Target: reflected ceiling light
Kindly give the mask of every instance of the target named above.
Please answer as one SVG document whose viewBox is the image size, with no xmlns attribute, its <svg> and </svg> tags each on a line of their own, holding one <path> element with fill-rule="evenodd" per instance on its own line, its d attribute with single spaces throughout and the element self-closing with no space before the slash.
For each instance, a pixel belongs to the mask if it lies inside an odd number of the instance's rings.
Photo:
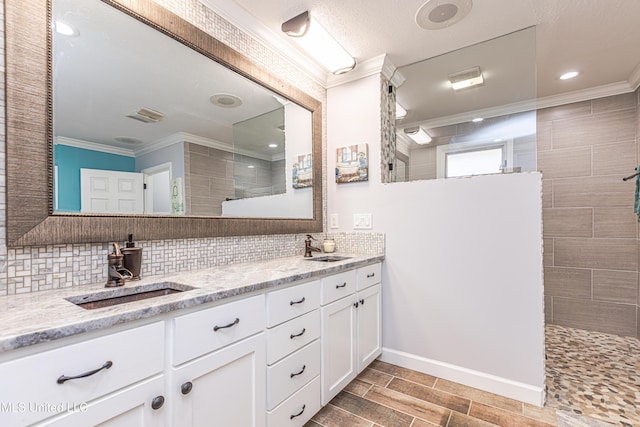
<svg viewBox="0 0 640 427">
<path fill-rule="evenodd" d="M 482 122 L 484 119 L 482 117 L 478 117 L 473 119 L 472 118 L 472 122 L 477 123 Z"/>
<path fill-rule="evenodd" d="M 293 38 L 300 46 L 325 67 L 334 74 L 342 74 L 351 70 L 355 67 L 356 63 L 355 59 L 310 15 L 307 10 L 301 14 L 283 23 L 281 27 L 282 31 Z"/>
<path fill-rule="evenodd" d="M 253 165 L 250 165 L 246 166 L 250 169 L 252 169 L 256 167 Z"/>
<path fill-rule="evenodd" d="M 447 75 L 451 85 L 454 90 L 459 90 L 468 88 L 476 86 L 480 86 L 484 85 L 484 79 L 480 67 L 476 67 Z"/>
<path fill-rule="evenodd" d="M 418 126 L 414 127 L 404 129 L 404 133 L 408 135 L 412 140 L 418 144 L 422 145 L 430 143 L 433 139 L 431 137 L 425 130 Z"/>
<path fill-rule="evenodd" d="M 407 113 L 407 110 L 398 103 L 396 101 L 396 120 L 402 119 L 402 118 L 406 117 Z"/>
<path fill-rule="evenodd" d="M 562 80 L 566 80 L 571 79 L 575 77 L 579 74 L 577 71 L 570 71 L 572 72 L 568 72 L 561 75 L 560 78 Z"/>
<path fill-rule="evenodd" d="M 271 148 L 277 148 L 278 146 L 278 144 L 272 143 L 268 144 L 268 147 Z"/>
<path fill-rule="evenodd" d="M 57 33 L 61 35 L 68 36 L 75 36 L 79 35 L 79 31 L 70 25 L 64 22 L 60 21 L 55 21 L 54 27 L 56 32 Z"/>
</svg>

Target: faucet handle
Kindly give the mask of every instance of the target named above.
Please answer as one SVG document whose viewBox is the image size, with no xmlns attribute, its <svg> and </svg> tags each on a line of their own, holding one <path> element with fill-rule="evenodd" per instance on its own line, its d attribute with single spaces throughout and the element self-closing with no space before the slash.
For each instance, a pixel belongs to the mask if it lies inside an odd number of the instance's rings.
<svg viewBox="0 0 640 427">
<path fill-rule="evenodd" d="M 312 240 L 316 240 L 311 234 L 307 234 L 307 239 Z"/>
</svg>

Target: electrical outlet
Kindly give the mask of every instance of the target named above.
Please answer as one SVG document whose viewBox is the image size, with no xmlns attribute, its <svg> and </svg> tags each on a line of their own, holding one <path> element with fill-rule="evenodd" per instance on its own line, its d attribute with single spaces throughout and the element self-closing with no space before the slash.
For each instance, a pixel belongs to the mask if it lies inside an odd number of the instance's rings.
<svg viewBox="0 0 640 427">
<path fill-rule="evenodd" d="M 372 229 L 372 216 L 371 212 L 366 214 L 354 214 L 353 219 L 353 228 L 356 229 Z"/>
<path fill-rule="evenodd" d="M 330 223 L 329 227 L 333 229 L 335 229 L 339 228 L 339 215 L 336 213 L 332 213 L 334 214 L 330 214 Z"/>
</svg>

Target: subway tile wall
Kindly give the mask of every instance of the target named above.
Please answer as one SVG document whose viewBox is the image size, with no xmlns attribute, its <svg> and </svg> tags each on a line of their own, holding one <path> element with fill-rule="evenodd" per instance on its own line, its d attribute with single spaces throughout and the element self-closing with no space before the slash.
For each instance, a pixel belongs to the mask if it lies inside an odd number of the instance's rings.
<svg viewBox="0 0 640 427">
<path fill-rule="evenodd" d="M 636 92 L 539 110 L 537 118 L 538 169 L 543 173 L 543 213 L 545 289 L 546 318 L 548 323 L 627 336 L 640 337 L 639 300 L 639 233 L 638 218 L 633 212 L 635 180 L 625 182 L 621 179 L 633 173 L 640 160 L 640 145 L 638 139 L 640 124 L 640 90 Z"/>
<path fill-rule="evenodd" d="M 51 289 L 78 286 L 106 281 L 106 256 L 109 250 L 108 243 L 54 245 L 6 249 L 5 132 L 5 94 L 3 88 L 0 92 L 0 296 Z M 227 264 L 302 254 L 304 249 L 304 235 L 253 236 L 199 239 L 186 239 L 138 242 L 143 248 L 143 275 L 163 274 Z M 157 0 L 156 2 L 204 30 L 239 51 L 259 65 L 267 69 L 321 101 L 323 106 L 323 135 L 326 135 L 326 92 L 324 88 L 294 66 L 226 21 L 196 0 Z M 332 233 L 331 237 L 335 238 L 338 251 L 374 254 L 384 253 L 384 235 L 377 233 Z M 4 87 L 5 76 L 4 25 L 0 25 L 0 86 Z M 326 177 L 326 144 L 323 140 L 323 177 Z M 4 24 L 4 1 L 0 0 L 0 22 Z M 323 206 L 326 211 L 326 189 L 323 193 Z M 319 232 L 315 237 L 321 241 L 324 236 Z"/>
</svg>

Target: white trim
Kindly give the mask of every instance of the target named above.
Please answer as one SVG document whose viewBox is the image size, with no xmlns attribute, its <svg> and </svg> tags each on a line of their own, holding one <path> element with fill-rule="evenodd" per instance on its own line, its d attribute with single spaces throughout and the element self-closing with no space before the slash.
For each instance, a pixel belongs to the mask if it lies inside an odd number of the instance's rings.
<svg viewBox="0 0 640 427">
<path fill-rule="evenodd" d="M 552 107 L 578 102 L 591 100 L 611 96 L 632 92 L 636 89 L 632 86 L 628 80 L 620 82 L 604 85 L 586 89 L 540 98 L 537 99 L 536 104 L 537 109 Z"/>
<path fill-rule="evenodd" d="M 53 145 L 63 145 L 95 151 L 131 157 L 136 157 L 136 153 L 132 150 L 123 148 L 115 147 L 98 143 L 59 136 L 54 138 Z"/>
<path fill-rule="evenodd" d="M 640 87 L 640 62 L 638 65 L 633 71 L 630 76 L 628 80 L 629 84 L 633 91 L 634 91 Z"/>
<path fill-rule="evenodd" d="M 492 141 L 488 141 L 485 143 L 478 143 L 477 141 L 463 142 L 459 142 L 454 144 L 438 145 L 436 148 L 436 178 L 446 178 L 446 155 L 450 153 L 457 153 L 479 151 L 489 149 L 502 148 L 503 160 L 506 160 L 505 168 L 508 169 L 513 167 L 513 139 L 507 139 L 507 140 L 496 142 Z"/>
<path fill-rule="evenodd" d="M 482 372 L 400 351 L 383 347 L 380 360 L 409 369 L 415 370 L 423 373 L 465 385 L 541 407 L 544 403 L 544 386 L 539 387 Z"/>
<path fill-rule="evenodd" d="M 355 69 L 347 73 L 339 75 L 329 75 L 327 78 L 326 87 L 327 89 L 377 74 L 381 74 L 391 81 L 394 86 L 398 87 L 405 81 L 405 77 L 400 73 L 396 73 L 397 67 L 391 62 L 386 54 L 382 54 L 358 64 Z"/>
<path fill-rule="evenodd" d="M 306 74 L 322 86 L 326 86 L 327 77 L 329 74 L 327 70 L 307 57 L 299 50 L 292 45 L 286 42 L 281 36 L 277 35 L 269 28 L 256 19 L 256 18 L 235 2 L 227 0 L 199 0 L 202 4 L 210 9 L 229 22 L 234 26 L 254 39 L 265 46 L 269 50 L 279 55 L 288 62 L 299 68 Z"/>
</svg>

